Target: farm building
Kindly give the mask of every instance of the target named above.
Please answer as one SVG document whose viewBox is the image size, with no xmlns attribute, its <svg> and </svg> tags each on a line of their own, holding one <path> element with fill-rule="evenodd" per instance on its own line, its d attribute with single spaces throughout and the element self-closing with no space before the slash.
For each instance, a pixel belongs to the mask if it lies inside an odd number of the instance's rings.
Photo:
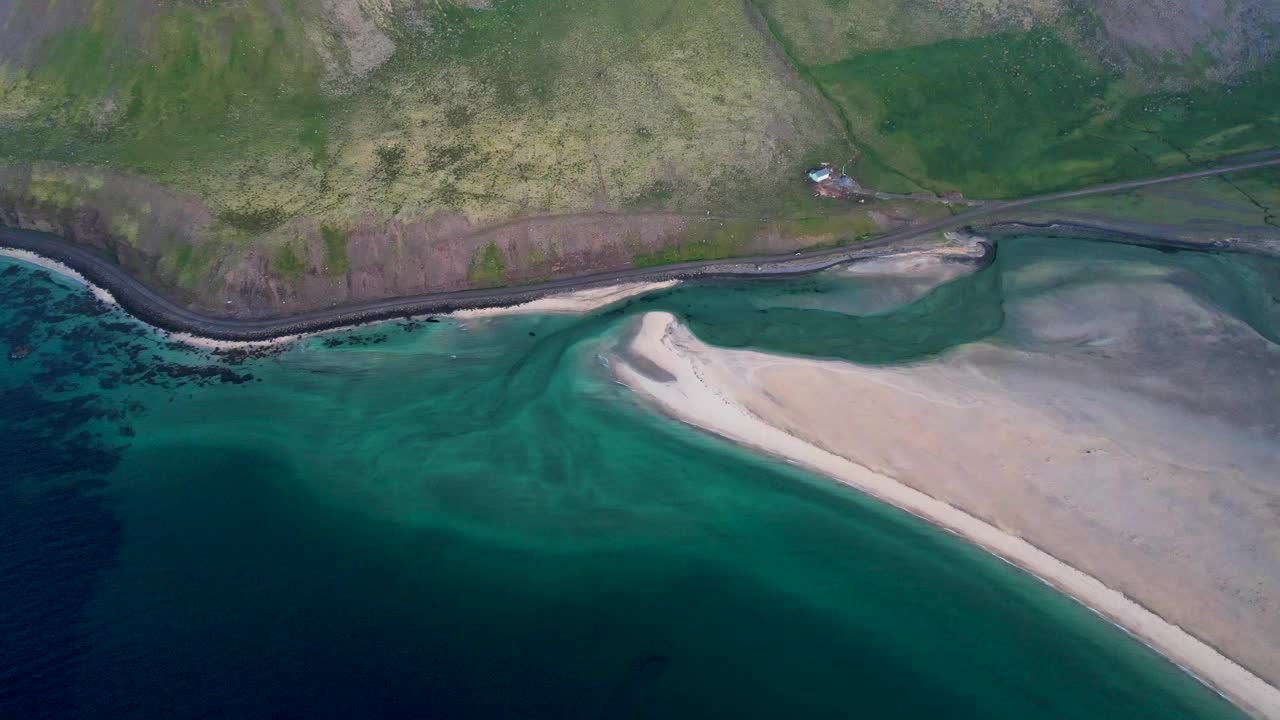
<svg viewBox="0 0 1280 720">
<path fill-rule="evenodd" d="M 834 173 L 830 167 L 823 166 L 808 171 L 807 175 L 810 182 L 817 184 L 825 182 L 831 179 Z"/>
<path fill-rule="evenodd" d="M 850 177 L 842 173 L 837 173 L 830 164 L 825 164 L 807 171 L 806 177 L 818 195 L 826 197 L 839 198 L 852 196 L 860 190 L 858 184 Z"/>
</svg>

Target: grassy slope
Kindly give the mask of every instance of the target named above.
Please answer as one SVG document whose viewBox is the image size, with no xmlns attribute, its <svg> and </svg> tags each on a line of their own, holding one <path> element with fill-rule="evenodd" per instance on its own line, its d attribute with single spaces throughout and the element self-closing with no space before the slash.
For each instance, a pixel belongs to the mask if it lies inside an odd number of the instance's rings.
<svg viewBox="0 0 1280 720">
<path fill-rule="evenodd" d="M 836 63 L 853 56 L 879 51 L 921 46 L 950 39 L 972 38 L 991 34 L 998 30 L 1028 29 L 1058 22 L 1064 12 L 1062 0 L 899 0 L 752 0 L 784 33 L 788 45 L 799 63 L 811 67 Z"/>
<path fill-rule="evenodd" d="M 765 46 L 732 0 L 680 3 L 659 0 L 619 3 L 602 0 L 508 0 L 487 11 L 438 5 L 430 32 L 394 25 L 387 30 L 400 47 L 391 60 L 342 98 L 322 92 L 320 63 L 307 37 L 315 22 L 290 2 L 278 17 L 267 0 L 240 3 L 163 6 L 154 20 L 156 31 L 141 53 L 123 43 L 110 3 L 96 3 L 88 26 L 54 35 L 35 70 L 0 69 L 0 162 L 33 159 L 96 164 L 136 172 L 207 199 L 231 223 L 253 233 L 293 215 L 332 217 L 370 212 L 386 216 L 456 209 L 478 220 L 529 212 L 589 209 L 600 199 L 614 206 L 744 206 L 775 202 L 804 161 L 823 156 L 837 139 L 812 103 L 782 81 Z"/>
<path fill-rule="evenodd" d="M 715 207 L 721 209 L 777 204 L 778 190 L 803 191 L 792 179 L 806 160 L 823 155 L 836 139 L 810 101 L 786 85 L 771 65 L 768 49 L 747 24 L 739 4 L 730 0 L 684 3 L 657 0 L 623 3 L 602 0 L 528 0 L 500 4 L 493 12 L 451 8 L 431 38 L 406 41 L 390 67 L 362 93 L 352 120 L 351 143 L 334 158 L 343 173 L 374 180 L 371 146 L 404 148 L 404 169 L 391 183 L 361 182 L 351 190 L 389 211 L 421 207 L 454 207 L 476 217 L 591 208 L 600 200 L 611 206 Z"/>
<path fill-rule="evenodd" d="M 1269 168 L 1149 188 L 1122 193 L 1074 199 L 1044 206 L 1041 210 L 1050 213 L 1057 209 L 1125 220 L 1132 220 L 1171 225 L 1207 225 L 1215 227 L 1225 224 L 1242 228 L 1280 229 L 1280 170 Z"/>
<path fill-rule="evenodd" d="M 283 0 L 153 6 L 145 17 L 119 3 L 60 0 L 84 5 L 85 21 L 44 37 L 36 64 L 0 66 L 0 162 L 49 161 L 135 173 L 203 199 L 218 219 L 189 247 L 175 244 L 159 264 L 184 288 L 250 249 L 269 259 L 278 275 L 296 277 L 307 250 L 289 230 L 288 220 L 304 217 L 333 230 L 362 222 L 413 221 L 449 211 L 480 223 L 520 216 L 608 207 L 812 215 L 812 202 L 796 175 L 806 164 L 845 153 L 843 140 L 817 102 L 790 82 L 736 0 L 614 2 L 610 0 L 499 0 L 489 11 L 431 2 L 421 9 L 429 28 L 388 16 L 380 27 L 398 48 L 389 61 L 339 94 L 326 86 L 323 54 L 339 44 L 315 4 Z M 321 257 L 334 275 L 350 268 L 327 235 Z M 80 184 L 73 167 L 44 170 L 72 190 Z M 88 194 L 69 191 L 44 195 L 66 205 L 88 201 Z M 480 272 L 475 280 L 490 285 L 492 273 Z M 476 268 L 493 265 L 476 256 Z"/>
<path fill-rule="evenodd" d="M 762 3 L 776 30 L 829 98 L 838 105 L 864 152 L 855 171 L 869 184 L 892 190 L 960 190 L 974 197 L 1011 197 L 1160 172 L 1223 155 L 1280 145 L 1280 64 L 1273 63 L 1241 78 L 1237 86 L 1203 85 L 1180 92 L 1147 93 L 1117 72 L 1103 68 L 1066 39 L 1080 32 L 1088 17 L 1054 10 L 1049 3 L 1011 3 L 1017 22 L 987 18 L 989 27 L 1031 26 L 1011 32 L 981 34 L 981 23 L 960 12 L 951 33 L 931 20 L 944 19 L 936 10 L 882 0 L 883 12 L 899 17 L 902 37 L 875 23 L 867 29 L 852 24 L 816 43 L 810 24 L 819 21 L 837 27 L 846 14 L 838 0 L 775 1 Z M 952 1 L 953 6 L 981 5 Z"/>
<path fill-rule="evenodd" d="M 653 208 L 809 218 L 788 223 L 695 223 L 677 246 L 636 252 L 637 265 L 744 252 L 751 234 L 768 227 L 804 235 L 815 222 L 848 240 L 872 232 L 867 215 L 827 219 L 794 175 L 812 161 L 845 159 L 854 152 L 830 126 L 819 103 L 793 86 L 736 1 L 498 0 L 489 11 L 454 4 L 418 3 L 429 29 L 392 13 L 378 21 L 398 49 L 384 65 L 338 94 L 326 82 L 325 54 L 343 54 L 316 2 L 269 0 L 201 4 L 59 0 L 80 7 L 77 22 L 49 34 L 23 55 L 38 61 L 0 64 L 0 164 L 45 159 L 73 165 L 42 170 L 27 191 L 58 207 L 89 201 L 95 176 L 76 177 L 82 165 L 135 173 L 199 197 L 213 209 L 217 220 L 190 244 L 173 243 L 157 266 L 186 288 L 242 252 L 254 250 L 282 277 L 296 277 L 309 256 L 336 276 L 350 270 L 346 238 L 356 223 L 416 220 L 451 211 L 478 223 L 531 214 L 609 208 Z M 942 0 L 926 5 L 907 0 L 757 0 L 773 32 L 800 70 L 837 108 L 860 156 L 854 170 L 867 183 L 886 190 L 962 190 L 970 196 L 1011 196 L 1160 171 L 1227 153 L 1277 144 L 1280 133 L 1280 69 L 1267 66 L 1231 89 L 1210 85 L 1179 94 L 1145 95 L 1065 41 L 1085 21 L 1057 0 Z M 148 232 L 147 207 L 124 207 L 110 222 L 132 241 Z M 502 274 L 481 247 L 471 262 L 473 282 L 491 284 Z M 307 217 L 319 227 L 312 253 L 287 221 Z M 32 7 L 20 3 L 0 25 Z"/>
<path fill-rule="evenodd" d="M 298 162 L 323 158 L 331 109 L 319 90 L 320 70 L 304 39 L 303 19 L 296 10 L 280 18 L 260 3 L 235 3 L 202 8 L 179 4 L 167 7 L 149 19 L 145 40 L 119 29 L 128 19 L 117 16 L 114 4 L 98 2 L 88 24 L 50 36 L 42 53 L 46 59 L 34 69 L 6 68 L 0 75 L 0 101 L 27 109 L 0 126 L 0 157 L 11 159 L 46 159 L 114 166 L 199 191 L 201 177 L 247 157 Z"/>
</svg>

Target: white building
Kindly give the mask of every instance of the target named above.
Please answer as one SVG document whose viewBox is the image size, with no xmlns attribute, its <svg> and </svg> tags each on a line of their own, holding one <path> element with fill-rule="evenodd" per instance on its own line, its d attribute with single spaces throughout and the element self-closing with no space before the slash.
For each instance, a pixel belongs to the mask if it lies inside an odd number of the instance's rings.
<svg viewBox="0 0 1280 720">
<path fill-rule="evenodd" d="M 822 183 L 832 178 L 833 172 L 831 168 L 827 167 L 820 167 L 809 171 L 807 174 L 809 180 L 814 183 Z"/>
</svg>

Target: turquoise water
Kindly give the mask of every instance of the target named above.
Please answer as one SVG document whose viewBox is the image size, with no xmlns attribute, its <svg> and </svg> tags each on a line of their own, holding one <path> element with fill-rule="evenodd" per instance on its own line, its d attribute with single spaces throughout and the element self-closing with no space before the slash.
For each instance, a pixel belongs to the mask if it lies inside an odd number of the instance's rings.
<svg viewBox="0 0 1280 720">
<path fill-rule="evenodd" d="M 99 315 L 80 288 L 24 267 L 0 263 L 0 307 L 8 343 L 33 342 L 33 356 L 4 366 L 0 456 L 11 470 L 0 489 L 0 631 L 0 717 L 497 717 L 1236 718 L 1224 701 L 1087 610 L 951 536 L 839 486 L 702 435 L 647 410 L 610 378 L 605 359 L 636 313 L 659 308 L 676 312 L 709 342 L 873 362 L 905 362 L 1001 332 L 1004 306 L 1018 300 L 1001 279 L 1017 262 L 1055 262 L 1056 244 L 1008 242 L 995 266 L 897 308 L 869 315 L 853 313 L 873 291 L 866 281 L 830 276 L 763 284 L 684 287 L 584 318 L 514 317 L 490 321 L 390 324 L 301 344 L 279 355 L 235 363 L 161 343 L 115 313 Z M 1118 263 L 1179 264 L 1211 300 L 1272 330 L 1274 315 L 1254 307 L 1267 292 L 1268 270 L 1226 259 L 1083 246 Z"/>
</svg>

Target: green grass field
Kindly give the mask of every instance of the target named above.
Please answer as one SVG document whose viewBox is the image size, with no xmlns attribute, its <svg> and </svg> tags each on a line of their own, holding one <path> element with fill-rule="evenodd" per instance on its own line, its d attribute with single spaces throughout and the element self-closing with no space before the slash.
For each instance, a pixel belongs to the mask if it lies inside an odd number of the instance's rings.
<svg viewBox="0 0 1280 720">
<path fill-rule="evenodd" d="M 1129 219 L 1169 225 L 1218 223 L 1245 228 L 1280 229 L 1280 169 L 1268 168 L 1159 186 L 1121 193 L 1078 198 L 1042 206 L 1043 211 L 1063 210 L 1119 219 Z"/>
<path fill-rule="evenodd" d="M 46 61 L 34 69 L 5 68 L 0 74 L 0 101 L 25 108 L 23 115 L 0 124 L 0 156 L 114 165 L 159 177 L 190 177 L 183 164 L 194 164 L 204 172 L 218 172 L 212 163 L 242 156 L 284 154 L 323 159 L 331 109 L 320 91 L 318 70 L 304 41 L 301 16 L 276 17 L 260 3 L 237 3 L 205 8 L 177 4 L 156 15 L 145 54 L 116 37 L 114 4 L 96 2 L 90 26 L 61 33 L 47 40 Z"/>
<path fill-rule="evenodd" d="M 1120 80 L 1082 62 L 1075 51 L 1049 32 L 1039 32 L 944 42 L 917 48 L 874 53 L 813 70 L 814 75 L 852 118 L 876 163 L 866 168 L 865 179 L 874 186 L 923 187 L 936 191 L 959 190 L 976 197 L 1014 197 L 1114 180 L 1157 174 L 1224 155 L 1276 146 L 1280 137 L 1280 64 L 1247 75 L 1241 86 L 1204 88 L 1185 92 L 1131 96 Z"/>
<path fill-rule="evenodd" d="M 964 14 L 950 29 L 930 24 L 930 30 L 908 31 L 935 16 L 889 1 L 884 12 L 903 20 L 900 29 L 918 42 L 882 50 L 880 46 L 903 38 L 850 25 L 844 33 L 815 44 L 811 26 L 819 16 L 830 25 L 850 16 L 842 4 L 803 0 L 795 3 L 764 2 L 774 32 L 804 66 L 807 75 L 836 106 L 862 154 L 853 171 L 867 184 L 887 190 L 961 191 L 972 197 L 1005 198 L 1161 173 L 1226 155 L 1280 146 L 1280 63 L 1273 62 L 1240 77 L 1234 85 L 1198 84 L 1176 91 L 1152 92 L 1115 67 L 1103 65 L 1069 41 L 1078 20 L 1045 4 L 1023 3 L 1028 24 L 1044 23 L 1028 31 L 975 35 Z"/>
</svg>

